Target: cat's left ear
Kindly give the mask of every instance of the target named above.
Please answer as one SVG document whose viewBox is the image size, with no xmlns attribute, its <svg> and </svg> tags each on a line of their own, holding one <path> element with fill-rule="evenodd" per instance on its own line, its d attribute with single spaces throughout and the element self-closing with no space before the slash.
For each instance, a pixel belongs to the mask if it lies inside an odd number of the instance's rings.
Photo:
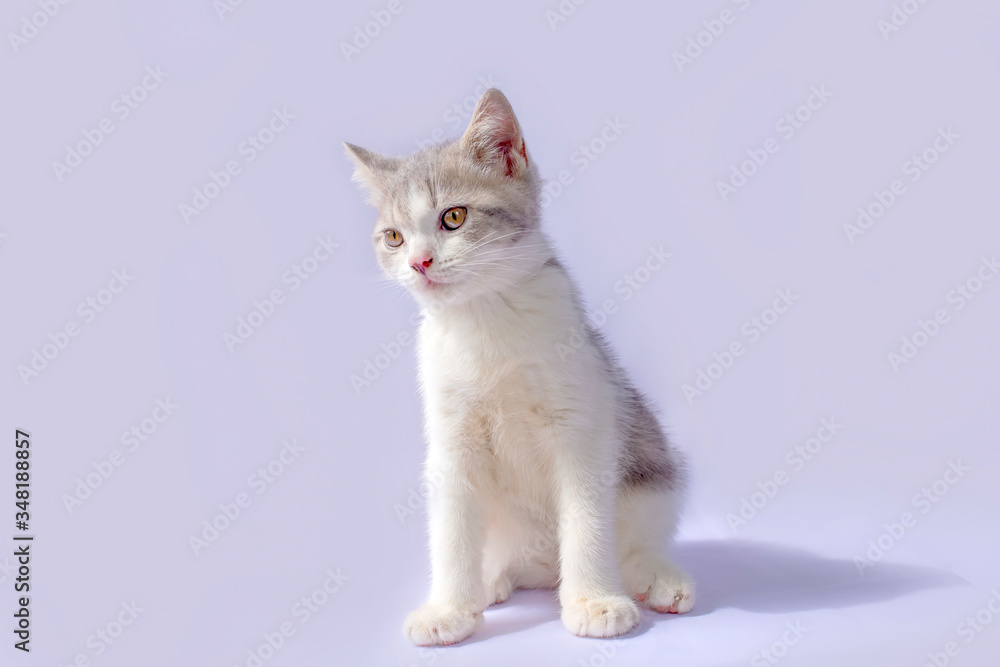
<svg viewBox="0 0 1000 667">
<path fill-rule="evenodd" d="M 525 144 L 518 121 L 508 100 L 498 89 L 491 88 L 482 95 L 474 112 L 470 124 L 461 140 L 463 146 L 487 169 L 495 170 L 511 178 L 518 178 L 527 171 L 528 159 Z"/>
<path fill-rule="evenodd" d="M 384 192 L 385 176 L 398 168 L 398 159 L 382 155 L 358 146 L 344 142 L 345 151 L 355 164 L 355 170 L 351 179 L 360 185 L 367 193 L 371 202 L 376 203 L 379 196 Z"/>
</svg>

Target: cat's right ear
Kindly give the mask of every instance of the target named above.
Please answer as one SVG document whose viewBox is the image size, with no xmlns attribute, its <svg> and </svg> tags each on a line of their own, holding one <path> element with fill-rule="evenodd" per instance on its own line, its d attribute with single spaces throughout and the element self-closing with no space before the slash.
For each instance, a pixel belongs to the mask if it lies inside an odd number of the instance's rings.
<svg viewBox="0 0 1000 667">
<path fill-rule="evenodd" d="M 526 172 L 528 165 L 528 157 L 520 126 L 510 103 L 500 90 L 491 87 L 482 95 L 473 114 L 469 125 L 461 140 L 463 146 L 488 170 L 496 170 L 508 177 L 519 177 Z"/>
<path fill-rule="evenodd" d="M 355 164 L 355 170 L 351 179 L 367 193 L 370 203 L 377 203 L 378 198 L 384 193 L 385 176 L 398 168 L 398 161 L 394 158 L 382 155 L 356 145 L 344 142 L 345 151 Z"/>
</svg>

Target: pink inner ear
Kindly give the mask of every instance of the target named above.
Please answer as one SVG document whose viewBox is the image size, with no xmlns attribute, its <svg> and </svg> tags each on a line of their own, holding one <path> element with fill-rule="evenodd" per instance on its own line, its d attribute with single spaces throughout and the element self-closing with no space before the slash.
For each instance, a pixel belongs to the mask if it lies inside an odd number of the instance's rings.
<svg viewBox="0 0 1000 667">
<path fill-rule="evenodd" d="M 495 149 L 505 168 L 505 173 L 507 177 L 514 177 L 517 166 L 515 156 L 512 152 L 512 141 L 502 141 L 497 143 Z M 517 151 L 523 158 L 527 167 L 528 161 L 525 142 L 521 139 L 520 147 Z"/>
<path fill-rule="evenodd" d="M 516 119 L 506 99 L 497 91 L 491 91 L 483 95 L 464 138 L 465 142 L 479 159 L 503 171 L 510 178 L 515 177 L 520 168 L 518 155 L 523 158 L 526 166 L 528 161 L 525 144 Z"/>
</svg>

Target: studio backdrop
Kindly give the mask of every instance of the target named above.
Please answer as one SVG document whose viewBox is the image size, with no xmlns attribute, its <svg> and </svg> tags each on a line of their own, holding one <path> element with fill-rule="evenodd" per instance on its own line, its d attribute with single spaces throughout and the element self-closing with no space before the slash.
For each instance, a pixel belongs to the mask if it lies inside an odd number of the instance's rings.
<svg viewBox="0 0 1000 667">
<path fill-rule="evenodd" d="M 998 6 L 991 2 L 726 0 L 687 2 L 376 0 L 337 3 L 204 0 L 165 2 L 15 0 L 0 10 L 3 137 L 0 141 L 0 495 L 0 664 L 75 667 L 602 665 L 994 665 L 1000 653 L 998 430 L 1000 304 Z M 413 298 L 381 276 L 371 238 L 376 215 L 354 183 L 344 141 L 389 155 L 404 155 L 462 136 L 480 96 L 491 87 L 508 97 L 542 179 L 542 227 L 579 288 L 591 325 L 604 335 L 688 462 L 689 489 L 674 554 L 698 586 L 698 603 L 686 616 L 643 611 L 638 628 L 613 640 L 581 639 L 564 630 L 553 590 L 522 591 L 487 611 L 482 629 L 455 647 L 417 648 L 402 633 L 403 620 L 428 594 L 426 508 L 435 481 L 421 478 L 425 444 L 414 349 L 420 311 Z"/>
</svg>

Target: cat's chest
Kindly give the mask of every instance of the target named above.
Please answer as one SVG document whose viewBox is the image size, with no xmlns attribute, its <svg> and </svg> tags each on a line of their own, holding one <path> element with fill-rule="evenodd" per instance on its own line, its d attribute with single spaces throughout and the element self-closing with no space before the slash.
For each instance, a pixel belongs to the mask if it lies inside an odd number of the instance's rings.
<svg viewBox="0 0 1000 667">
<path fill-rule="evenodd" d="M 539 446 L 543 435 L 559 425 L 560 416 L 567 413 L 566 396 L 550 366 L 534 345 L 518 345 L 510 338 L 503 340 L 464 340 L 449 347 L 437 357 L 427 359 L 423 372 L 426 397 L 431 409 L 454 423 L 466 424 L 461 431 L 473 435 L 469 441 L 486 445 L 492 456 L 493 473 L 507 491 L 517 497 L 527 498 L 535 493 L 528 491 L 537 481 L 535 473 L 544 476 L 549 464 L 547 449 Z"/>
<path fill-rule="evenodd" d="M 544 395 L 558 379 L 562 365 L 559 360 L 558 331 L 562 328 L 557 308 L 547 312 L 534 309 L 481 314 L 476 317 L 455 317 L 426 323 L 421 333 L 420 357 L 421 373 L 427 386 L 449 386 L 452 390 L 473 392 L 480 397 L 517 395 L 524 396 Z"/>
<path fill-rule="evenodd" d="M 567 364 L 559 358 L 558 338 L 553 329 L 553 312 L 535 309 L 524 312 L 502 313 L 490 318 L 460 318 L 430 322 L 421 330 L 420 371 L 425 397 L 433 409 L 440 409 L 459 419 L 482 424 L 496 445 L 507 436 L 511 438 L 524 438 L 551 423 L 554 415 L 563 414 L 567 409 Z"/>
<path fill-rule="evenodd" d="M 443 336 L 427 348 L 421 358 L 421 371 L 426 388 L 447 393 L 468 403 L 489 404 L 495 407 L 505 406 L 508 410 L 518 403 L 537 401 L 550 389 L 554 381 L 553 367 L 544 352 L 544 342 L 524 331 L 509 331 L 504 334 L 493 332 L 481 332 L 467 336 Z"/>
</svg>

